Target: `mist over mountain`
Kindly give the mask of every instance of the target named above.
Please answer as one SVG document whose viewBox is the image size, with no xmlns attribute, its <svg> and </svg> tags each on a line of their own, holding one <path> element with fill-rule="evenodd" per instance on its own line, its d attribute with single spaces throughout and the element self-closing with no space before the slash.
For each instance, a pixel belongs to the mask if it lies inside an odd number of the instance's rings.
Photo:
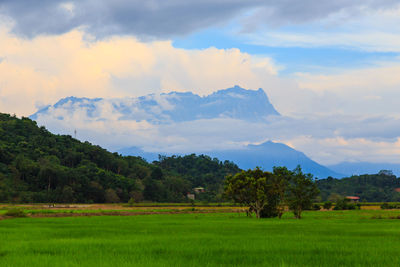
<svg viewBox="0 0 400 267">
<path fill-rule="evenodd" d="M 197 120 L 201 119 L 228 118 L 259 122 L 264 120 L 271 115 L 279 116 L 279 114 L 270 102 L 267 95 L 261 88 L 257 90 L 247 90 L 235 85 L 235 87 L 217 91 L 212 94 L 203 97 L 189 92 L 174 92 L 158 94 L 152 94 L 136 98 L 112 99 L 107 99 L 97 98 L 93 99 L 85 98 L 69 97 L 62 99 L 55 104 L 45 107 L 29 117 L 36 120 L 39 116 L 49 114 L 58 110 L 62 110 L 68 113 L 72 113 L 77 110 L 84 111 L 89 118 L 101 119 L 105 108 L 120 120 L 146 121 L 153 124 L 163 124 L 173 122 L 180 122 Z"/>
<path fill-rule="evenodd" d="M 204 154 L 224 160 L 233 161 L 244 169 L 254 168 L 258 166 L 271 171 L 273 166 L 285 166 L 293 170 L 299 164 L 307 172 L 312 173 L 321 179 L 329 176 L 342 177 L 341 172 L 334 172 L 312 160 L 302 153 L 284 144 L 265 140 L 281 139 L 279 133 L 275 132 L 271 122 L 275 123 L 275 127 L 284 127 L 286 133 L 293 132 L 293 125 L 288 119 L 281 116 L 271 103 L 266 93 L 262 89 L 254 90 L 247 90 L 235 85 L 234 87 L 218 91 L 206 96 L 201 96 L 188 92 L 176 92 L 157 94 L 152 94 L 135 98 L 95 99 L 71 97 L 65 98 L 36 112 L 30 117 L 54 132 L 64 134 L 71 133 L 78 128 L 78 138 L 98 144 L 112 151 L 117 151 L 124 155 L 138 155 L 150 161 L 157 159 L 158 154 L 169 155 Z"/>
</svg>

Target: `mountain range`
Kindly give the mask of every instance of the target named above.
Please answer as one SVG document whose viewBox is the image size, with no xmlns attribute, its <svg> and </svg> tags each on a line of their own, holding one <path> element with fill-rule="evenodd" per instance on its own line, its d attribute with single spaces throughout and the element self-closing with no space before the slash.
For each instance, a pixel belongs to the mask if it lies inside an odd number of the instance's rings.
<svg viewBox="0 0 400 267">
<path fill-rule="evenodd" d="M 156 141 L 153 136 L 134 135 L 139 131 L 134 126 L 132 129 L 113 127 L 113 133 L 106 137 L 100 138 L 103 134 L 100 130 L 94 129 L 86 134 L 86 138 L 96 136 L 94 140 L 90 140 L 113 151 L 117 151 L 124 155 L 139 155 L 150 161 L 155 160 L 159 155 L 188 154 L 172 149 L 166 149 L 180 144 L 181 140 L 189 138 L 189 142 L 195 143 L 199 140 L 192 140 L 186 134 L 189 127 L 198 138 L 209 138 L 202 136 L 203 132 L 196 133 L 193 127 L 197 122 L 214 121 L 210 129 L 211 133 L 216 121 L 231 120 L 231 125 L 237 122 L 248 122 L 265 126 L 261 129 L 268 129 L 268 120 L 270 116 L 280 119 L 281 115 L 274 107 L 263 89 L 253 90 L 248 90 L 235 85 L 234 87 L 217 91 L 209 95 L 202 96 L 189 92 L 174 92 L 148 95 L 139 97 L 123 98 L 90 98 L 68 97 L 60 100 L 53 105 L 49 105 L 39 110 L 30 117 L 46 127 L 59 133 L 71 133 L 71 127 L 78 128 L 78 131 L 83 132 L 78 126 L 69 125 L 77 119 L 82 119 L 84 124 L 105 122 L 109 125 L 115 125 L 107 122 L 128 122 L 145 123 L 147 128 L 153 127 L 151 133 L 158 132 L 160 136 L 173 143 L 159 149 L 145 150 Z M 338 178 L 346 175 L 366 173 L 376 173 L 381 169 L 387 169 L 384 165 L 359 164 L 345 163 L 324 167 L 300 152 L 282 143 L 264 141 L 272 138 L 262 138 L 262 132 L 254 133 L 249 130 L 243 129 L 236 134 L 236 139 L 240 139 L 243 130 L 247 135 L 257 134 L 261 142 L 246 142 L 250 145 L 239 145 L 227 148 L 221 148 L 218 143 L 210 143 L 208 149 L 203 149 L 198 146 L 190 152 L 198 154 L 206 154 L 220 159 L 233 161 L 240 167 L 245 169 L 259 166 L 267 170 L 271 170 L 273 166 L 282 165 L 293 168 L 300 164 L 306 172 L 310 172 L 320 178 L 331 176 Z M 113 139 L 120 139 L 123 145 L 115 146 L 104 144 L 104 138 Z M 57 122 L 57 127 L 52 128 L 49 124 L 50 119 Z M 224 138 L 224 129 L 222 125 L 218 133 Z M 134 141 L 123 143 L 130 135 Z M 118 137 L 119 132 L 126 132 L 125 137 Z M 240 142 L 234 141 L 242 144 L 247 141 L 245 135 Z M 179 132 L 179 136 L 167 137 Z M 389 170 L 397 166 L 387 166 Z M 228 144 L 234 140 L 225 140 Z M 226 132 L 233 132 L 231 127 Z M 167 130 L 158 127 L 169 127 Z"/>
<path fill-rule="evenodd" d="M 343 173 L 347 175 L 348 176 L 352 175 L 375 174 L 382 170 L 388 170 L 392 171 L 394 175 L 399 176 L 400 176 L 400 164 L 390 163 L 382 163 L 362 162 L 343 162 L 336 164 L 332 165 L 328 165 L 327 167 L 332 170 L 339 173 Z"/>
<path fill-rule="evenodd" d="M 309 172 L 320 178 L 333 177 L 340 178 L 345 176 L 338 172 L 333 171 L 326 167 L 317 163 L 309 158 L 303 153 L 296 150 L 284 144 L 268 141 L 258 145 L 248 145 L 242 148 L 237 149 L 213 151 L 207 153 L 210 157 L 215 157 L 222 161 L 227 160 L 234 162 L 242 169 L 250 169 L 257 166 L 261 167 L 265 170 L 271 171 L 274 166 L 285 166 L 290 169 L 295 169 L 299 164 L 305 172 Z M 173 154 L 166 152 L 162 152 L 156 153 L 146 152 L 136 147 L 129 148 L 125 148 L 117 151 L 123 155 L 137 155 L 142 157 L 151 162 L 152 161 L 157 159 L 159 155 L 165 155 L 170 156 Z"/>
<path fill-rule="evenodd" d="M 100 119 L 103 114 L 102 111 L 106 105 L 109 112 L 117 115 L 119 120 L 123 120 L 146 121 L 153 124 L 167 124 L 173 122 L 177 122 L 192 121 L 201 119 L 228 118 L 257 122 L 264 121 L 267 117 L 272 115 L 279 116 L 279 114 L 270 102 L 266 94 L 261 88 L 257 90 L 247 90 L 235 85 L 235 87 L 217 91 L 209 95 L 203 97 L 189 92 L 174 92 L 158 94 L 152 94 L 135 98 L 120 98 L 110 99 L 96 98 L 92 99 L 88 98 L 79 98 L 71 96 L 60 100 L 55 104 L 46 106 L 38 111 L 29 118 L 37 120 L 40 115 L 50 115 L 57 110 L 62 109 L 70 113 L 76 110 L 84 110 L 89 118 Z"/>
</svg>

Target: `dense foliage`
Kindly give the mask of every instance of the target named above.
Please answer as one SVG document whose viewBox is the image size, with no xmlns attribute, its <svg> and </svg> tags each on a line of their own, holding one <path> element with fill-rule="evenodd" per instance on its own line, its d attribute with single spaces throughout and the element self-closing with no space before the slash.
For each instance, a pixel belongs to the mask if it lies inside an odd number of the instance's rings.
<svg viewBox="0 0 400 267">
<path fill-rule="evenodd" d="M 293 211 L 296 218 L 300 219 L 302 211 L 306 210 L 311 208 L 313 201 L 318 196 L 320 192 L 312 175 L 303 173 L 300 167 L 298 167 L 290 174 L 290 182 L 288 187 L 288 191 L 287 202 L 289 209 Z"/>
<path fill-rule="evenodd" d="M 396 188 L 400 188 L 400 179 L 399 179 L 389 171 L 382 170 L 377 174 L 369 175 L 352 176 L 348 178 L 338 179 L 332 178 L 322 179 L 317 181 L 317 184 L 321 192 L 322 201 L 329 200 L 335 202 L 345 196 L 359 196 L 361 201 L 376 202 L 395 202 L 400 201 L 400 193 L 396 191 Z"/>
<path fill-rule="evenodd" d="M 222 191 L 222 182 L 226 175 L 238 172 L 239 168 L 231 162 L 221 162 L 206 156 L 189 155 L 182 157 L 160 157 L 159 161 L 148 163 L 141 158 L 132 156 L 124 157 L 116 153 L 112 153 L 98 146 L 93 145 L 88 142 L 83 143 L 67 135 L 54 135 L 28 118 L 21 119 L 5 114 L 0 114 L 0 202 L 59 202 L 69 203 L 78 202 L 82 203 L 125 202 L 131 199 L 137 202 L 145 200 L 161 202 L 182 202 L 187 200 L 186 194 L 193 191 L 193 187 L 200 186 L 204 187 L 206 192 L 200 197 L 210 201 L 220 200 Z"/>
<path fill-rule="evenodd" d="M 294 212 L 296 218 L 300 219 L 302 211 L 312 208 L 313 200 L 320 194 L 312 175 L 303 173 L 299 165 L 295 170 L 290 171 L 285 167 L 274 167 L 273 172 L 263 171 L 257 167 L 253 170 L 243 171 L 234 175 L 228 176 L 226 180 L 225 190 L 225 194 L 235 202 L 249 207 L 249 215 L 253 210 L 256 214 L 257 218 L 268 217 L 277 217 L 281 218 L 284 211 L 284 206 L 288 206 L 290 210 Z"/>
<path fill-rule="evenodd" d="M 271 199 L 275 198 L 275 193 L 273 192 L 272 173 L 268 172 L 265 172 L 258 168 L 252 170 L 242 171 L 234 175 L 228 176 L 226 181 L 225 194 L 234 201 L 249 207 L 249 211 L 255 211 L 257 219 L 261 217 L 261 212 L 267 204 L 271 204 L 270 198 Z"/>
</svg>

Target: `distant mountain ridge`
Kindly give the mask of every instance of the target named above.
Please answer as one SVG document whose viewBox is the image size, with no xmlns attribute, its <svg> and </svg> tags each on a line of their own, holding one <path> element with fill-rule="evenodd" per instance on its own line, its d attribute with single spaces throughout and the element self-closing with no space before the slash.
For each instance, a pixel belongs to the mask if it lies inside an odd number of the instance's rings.
<svg viewBox="0 0 400 267">
<path fill-rule="evenodd" d="M 400 176 L 400 164 L 390 163 L 382 163 L 360 162 L 342 162 L 337 164 L 326 166 L 329 168 L 337 172 L 338 172 L 342 173 L 347 175 L 346 176 L 356 175 L 371 174 L 377 174 L 379 171 L 384 170 L 389 170 L 393 172 L 396 176 Z"/>
<path fill-rule="evenodd" d="M 304 153 L 298 151 L 284 144 L 268 141 L 259 145 L 251 145 L 233 150 L 225 150 L 204 152 L 204 154 L 223 160 L 228 160 L 233 162 L 243 169 L 252 169 L 258 166 L 263 168 L 264 170 L 271 171 L 274 166 L 285 166 L 290 169 L 294 169 L 299 164 L 305 172 L 309 172 L 320 178 L 332 177 L 339 178 L 344 177 L 344 175 L 338 172 L 333 171 L 326 167 L 321 165 L 307 157 Z M 118 152 L 124 155 L 138 155 L 149 161 L 157 160 L 159 154 L 164 155 L 171 156 L 171 153 L 156 153 L 146 152 L 136 147 L 132 147 L 119 150 Z"/>
<path fill-rule="evenodd" d="M 60 100 L 56 104 L 47 106 L 41 109 L 29 118 L 36 120 L 40 115 L 44 115 L 59 109 L 69 112 L 73 112 L 78 109 L 85 110 L 88 116 L 94 118 L 101 118 L 101 110 L 106 106 L 112 112 L 118 115 L 120 120 L 131 120 L 140 121 L 145 120 L 154 124 L 189 121 L 201 119 L 209 119 L 225 117 L 249 121 L 263 121 L 267 117 L 272 115 L 279 116 L 279 114 L 270 102 L 266 94 L 261 88 L 257 90 L 247 90 L 235 85 L 234 87 L 217 91 L 209 95 L 203 97 L 189 92 L 174 92 L 158 94 L 152 94 L 135 98 L 119 98 L 113 99 L 68 97 Z"/>
<path fill-rule="evenodd" d="M 85 122 L 109 120 L 145 122 L 152 124 L 156 132 L 161 126 L 172 125 L 176 127 L 181 127 L 182 123 L 202 120 L 203 126 L 205 120 L 221 119 L 225 118 L 260 124 L 268 125 L 268 116 L 280 116 L 279 112 L 273 106 L 263 89 L 253 90 L 248 90 L 235 85 L 234 87 L 217 91 L 206 96 L 200 96 L 190 92 L 175 92 L 155 94 L 132 98 L 116 98 L 112 99 L 68 97 L 60 100 L 55 104 L 46 107 L 33 114 L 30 118 L 45 124 L 47 119 L 56 119 L 58 125 L 64 125 L 72 129 L 72 125 L 66 125 L 64 118 L 68 117 L 71 124 L 76 120 L 85 116 Z M 194 149 L 191 153 L 204 154 L 224 160 L 233 161 L 245 170 L 258 166 L 271 171 L 273 166 L 285 166 L 293 170 L 299 164 L 307 172 L 312 173 L 321 179 L 329 176 L 342 177 L 340 173 L 332 171 L 312 160 L 302 153 L 283 144 L 268 142 L 259 145 L 249 145 L 245 147 L 239 147 L 228 150 L 214 149 L 211 143 L 211 150 Z M 159 151 L 159 153 L 153 153 L 141 150 L 141 147 L 132 147 L 132 143 L 126 145 L 122 144 L 117 151 L 124 155 L 138 155 L 150 161 L 157 159 L 158 154 L 169 155 L 177 154 L 176 151 Z M 186 138 L 186 133 L 183 129 L 183 135 L 176 138 L 176 142 Z M 116 132 L 125 130 L 123 123 L 121 128 L 114 128 Z M 117 148 L 107 147 L 113 151 Z M 224 130 L 219 133 L 224 135 Z M 231 131 L 236 129 L 225 129 Z M 147 140 L 151 142 L 156 140 Z"/>
</svg>

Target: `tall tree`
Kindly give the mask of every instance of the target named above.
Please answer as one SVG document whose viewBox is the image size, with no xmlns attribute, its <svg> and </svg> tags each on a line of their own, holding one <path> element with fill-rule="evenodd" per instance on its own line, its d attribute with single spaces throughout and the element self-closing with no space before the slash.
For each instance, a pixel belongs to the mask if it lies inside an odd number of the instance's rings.
<svg viewBox="0 0 400 267">
<path fill-rule="evenodd" d="M 306 174 L 302 172 L 302 171 L 299 165 L 293 172 L 288 189 L 288 193 L 287 200 L 289 209 L 293 211 L 296 218 L 300 219 L 302 211 L 311 207 L 313 199 L 319 194 L 319 190 L 314 179 L 313 178 L 312 174 Z"/>
<path fill-rule="evenodd" d="M 276 196 L 277 201 L 276 202 L 276 206 L 278 217 L 281 218 L 284 212 L 286 203 L 286 193 L 289 183 L 292 178 L 293 174 L 293 172 L 289 170 L 285 167 L 274 167 L 273 170 L 271 185 L 272 194 Z"/>
</svg>

